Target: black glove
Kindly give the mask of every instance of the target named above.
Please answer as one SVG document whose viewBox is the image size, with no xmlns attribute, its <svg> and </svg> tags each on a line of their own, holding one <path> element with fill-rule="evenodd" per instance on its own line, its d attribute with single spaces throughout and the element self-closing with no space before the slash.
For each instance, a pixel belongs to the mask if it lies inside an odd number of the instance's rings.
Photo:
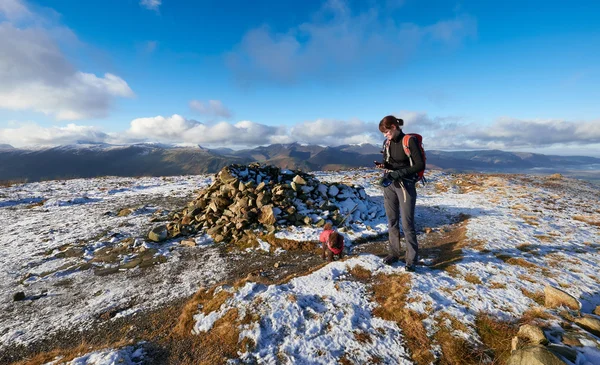
<svg viewBox="0 0 600 365">
<path fill-rule="evenodd" d="M 407 169 L 399 169 L 401 170 L 396 170 L 389 172 L 386 176 L 388 179 L 396 181 L 401 179 L 408 175 L 408 173 Z"/>
</svg>

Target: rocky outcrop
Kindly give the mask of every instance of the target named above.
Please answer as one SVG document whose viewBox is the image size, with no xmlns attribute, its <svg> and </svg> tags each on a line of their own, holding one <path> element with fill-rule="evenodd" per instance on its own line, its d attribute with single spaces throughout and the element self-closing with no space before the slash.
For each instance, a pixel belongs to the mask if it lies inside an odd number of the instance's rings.
<svg viewBox="0 0 600 365">
<path fill-rule="evenodd" d="M 597 318 L 591 315 L 584 315 L 583 317 L 577 318 L 573 321 L 582 328 L 591 333 L 595 335 L 600 337 L 600 320 Z"/>
<path fill-rule="evenodd" d="M 574 310 L 580 310 L 581 306 L 580 302 L 574 297 L 564 291 L 554 287 L 548 285 L 544 287 L 545 301 L 545 306 L 549 308 L 554 308 L 564 306 Z"/>
<path fill-rule="evenodd" d="M 312 175 L 298 171 L 282 170 L 273 166 L 266 166 L 255 163 L 248 165 L 229 165 L 216 174 L 214 182 L 200 193 L 198 197 L 188 204 L 183 210 L 172 215 L 169 222 L 165 227 L 168 233 L 164 237 L 162 228 L 158 227 L 154 228 L 152 237 L 162 240 L 203 231 L 207 233 L 217 242 L 237 242 L 248 238 L 247 233 L 256 231 L 273 232 L 282 227 L 306 225 L 321 227 L 329 220 L 336 226 L 372 219 L 385 214 L 381 206 L 369 200 L 362 187 L 341 184 L 321 182 Z"/>
<path fill-rule="evenodd" d="M 567 364 L 545 347 L 537 345 L 538 346 L 528 346 L 513 352 L 513 353 L 506 363 L 508 365 L 565 365 Z"/>
<path fill-rule="evenodd" d="M 529 324 L 525 324 L 518 329 L 517 337 L 523 338 L 527 340 L 531 344 L 540 344 L 544 345 L 548 344 L 548 340 L 545 335 L 541 328 Z"/>
</svg>

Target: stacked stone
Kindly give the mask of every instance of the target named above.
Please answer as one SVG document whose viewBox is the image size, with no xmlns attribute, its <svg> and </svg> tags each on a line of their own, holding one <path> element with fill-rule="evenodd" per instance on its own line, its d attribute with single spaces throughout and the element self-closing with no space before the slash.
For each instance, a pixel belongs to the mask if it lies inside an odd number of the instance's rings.
<svg viewBox="0 0 600 365">
<path fill-rule="evenodd" d="M 335 225 L 346 224 L 375 217 L 382 213 L 378 205 L 369 200 L 363 188 L 344 184 L 333 184 L 321 182 L 312 175 L 298 171 L 282 170 L 276 167 L 256 163 L 248 165 L 229 165 L 216 174 L 214 182 L 180 212 L 173 214 L 169 225 L 154 228 L 148 236 L 151 240 L 158 241 L 179 236 L 205 231 L 217 242 L 234 242 L 243 238 L 247 232 L 257 230 L 274 232 L 278 226 L 299 225 L 313 225 L 320 228 L 329 220 Z"/>
</svg>

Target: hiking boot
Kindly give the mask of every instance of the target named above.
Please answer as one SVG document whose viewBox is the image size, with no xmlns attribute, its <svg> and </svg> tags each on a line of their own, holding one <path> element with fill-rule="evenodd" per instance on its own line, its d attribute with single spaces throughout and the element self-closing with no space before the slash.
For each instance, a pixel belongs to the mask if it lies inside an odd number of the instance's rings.
<svg viewBox="0 0 600 365">
<path fill-rule="evenodd" d="M 415 266 L 414 264 L 412 265 L 405 265 L 404 267 L 404 271 L 407 272 L 415 272 L 416 268 L 415 270 Z"/>
<path fill-rule="evenodd" d="M 399 260 L 399 258 L 395 256 L 389 255 L 383 259 L 383 263 L 387 265 L 391 265 Z"/>
</svg>

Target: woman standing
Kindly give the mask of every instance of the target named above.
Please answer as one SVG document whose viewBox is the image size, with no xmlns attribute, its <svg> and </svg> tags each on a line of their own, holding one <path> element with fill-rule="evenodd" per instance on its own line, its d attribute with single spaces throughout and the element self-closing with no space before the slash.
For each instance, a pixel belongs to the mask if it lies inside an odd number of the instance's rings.
<svg viewBox="0 0 600 365">
<path fill-rule="evenodd" d="M 415 138 L 410 138 L 408 145 L 413 162 L 411 167 L 410 160 L 404 150 L 402 143 L 405 135 L 402 131 L 403 120 L 390 115 L 383 118 L 379 124 L 379 129 L 386 138 L 384 145 L 384 162 L 375 162 L 376 166 L 386 170 L 385 176 L 383 180 L 384 192 L 384 205 L 388 221 L 389 241 L 389 255 L 384 258 L 384 263 L 390 265 L 398 261 L 400 254 L 400 238 L 399 223 L 400 217 L 406 242 L 405 270 L 414 272 L 418 257 L 418 245 L 414 219 L 415 207 L 417 195 L 416 191 L 417 173 L 425 168 L 425 162 Z"/>
</svg>

